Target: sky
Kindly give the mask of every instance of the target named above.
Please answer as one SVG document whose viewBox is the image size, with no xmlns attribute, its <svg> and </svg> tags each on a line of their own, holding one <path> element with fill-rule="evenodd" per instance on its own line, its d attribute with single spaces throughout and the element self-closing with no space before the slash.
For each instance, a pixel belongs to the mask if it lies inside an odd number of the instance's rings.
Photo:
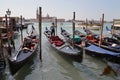
<svg viewBox="0 0 120 80">
<path fill-rule="evenodd" d="M 104 12 L 105 20 L 111 21 L 109 20 L 118 19 L 120 18 L 120 9 L 119 11 L 120 5 L 120 0 L 2 0 L 0 3 L 0 16 L 4 16 L 5 15 L 8 8 L 11 10 L 11 16 L 19 16 L 21 15 L 26 18 L 35 18 L 36 16 L 36 11 L 38 7 L 42 7 L 42 16 L 46 16 L 48 13 L 50 16 L 54 16 L 58 18 L 65 18 L 66 20 L 71 19 L 72 19 L 73 13 L 74 11 L 76 14 L 76 19 L 81 20 L 85 20 L 87 18 L 89 20 L 93 19 L 98 20 L 100 20 L 101 17 Z"/>
</svg>

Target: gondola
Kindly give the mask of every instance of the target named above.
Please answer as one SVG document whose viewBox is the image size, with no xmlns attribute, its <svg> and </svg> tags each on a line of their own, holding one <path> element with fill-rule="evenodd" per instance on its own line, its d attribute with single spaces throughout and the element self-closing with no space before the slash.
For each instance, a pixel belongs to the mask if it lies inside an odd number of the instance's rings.
<svg viewBox="0 0 120 80">
<path fill-rule="evenodd" d="M 12 75 L 14 75 L 20 68 L 21 70 L 21 67 L 25 65 L 27 62 L 31 61 L 33 56 L 35 55 L 37 50 L 38 44 L 37 36 L 35 35 L 31 35 L 26 37 L 25 37 L 22 45 L 16 53 L 17 54 L 13 57 L 10 57 L 8 58 L 10 70 Z M 28 42 L 30 43 L 26 45 L 25 43 Z"/>
<path fill-rule="evenodd" d="M 78 31 L 75 31 L 74 44 L 75 42 L 74 46 L 80 50 L 82 50 L 84 45 L 83 43 L 82 45 L 82 41 L 85 39 L 85 35 Z M 72 45 L 72 43 L 73 37 L 72 39 L 73 36 L 65 30 L 66 29 L 61 28 L 61 34 L 65 39 L 66 41 Z"/>
<path fill-rule="evenodd" d="M 66 43 L 58 36 L 51 36 L 51 31 L 46 28 L 46 31 L 45 29 L 44 33 L 52 47 L 56 50 L 57 50 L 59 54 L 65 57 L 67 57 L 77 62 L 82 62 L 82 49 L 80 52 L 79 50 L 74 48 L 70 45 Z"/>
<path fill-rule="evenodd" d="M 95 35 L 92 31 L 92 35 L 91 32 L 89 30 L 85 30 L 85 31 L 87 35 L 86 37 L 87 43 L 85 50 L 87 54 L 101 58 L 102 58 L 109 61 L 117 63 L 120 63 L 120 46 L 119 42 L 114 40 L 114 39 L 107 37 L 102 38 L 102 42 L 100 45 L 100 40 L 98 35 Z"/>
<path fill-rule="evenodd" d="M 94 57 L 109 61 L 117 63 L 120 63 L 120 52 L 117 52 L 111 51 L 105 48 L 105 45 L 103 48 L 103 45 L 100 46 L 94 42 L 97 42 L 97 39 L 100 37 L 98 35 L 94 35 L 93 37 L 95 38 L 93 39 L 92 39 L 86 35 L 81 33 L 80 31 L 76 30 L 75 31 L 75 35 L 78 35 L 81 39 L 82 41 L 78 42 L 80 43 L 75 43 L 75 46 L 80 49 L 84 47 L 81 46 L 85 46 L 84 49 L 86 54 L 91 55 L 89 56 L 94 56 Z M 69 37 L 70 35 L 66 30 L 62 29 L 61 32 L 61 33 L 70 44 L 71 42 L 71 38 Z M 92 36 L 94 33 L 90 31 L 89 30 L 85 30 L 90 32 L 87 32 L 89 35 L 92 34 Z M 89 40 L 87 39 L 91 39 L 91 43 Z M 84 42 L 84 44 L 82 44 L 82 42 L 83 40 Z"/>
<path fill-rule="evenodd" d="M 112 37 L 119 39 L 117 40 L 120 40 L 120 33 L 114 33 L 113 32 Z M 106 30 L 111 34 L 112 33 L 112 29 L 109 29 L 106 25 Z"/>
<path fill-rule="evenodd" d="M 115 34 L 112 35 L 119 40 L 120 40 L 120 33 L 117 33 Z"/>
<path fill-rule="evenodd" d="M 101 47 L 102 48 L 106 49 L 107 50 L 119 53 L 120 51 L 120 42 L 119 41 L 114 39 L 115 38 L 106 37 L 102 37 L 102 41 L 101 39 L 102 43 L 100 45 L 100 40 L 99 36 L 94 34 L 95 33 L 89 34 L 87 34 L 88 32 L 87 33 L 88 29 L 86 32 L 87 35 L 86 38 L 88 42 L 96 45 Z M 97 36 L 97 37 L 96 38 L 96 36 Z"/>
</svg>

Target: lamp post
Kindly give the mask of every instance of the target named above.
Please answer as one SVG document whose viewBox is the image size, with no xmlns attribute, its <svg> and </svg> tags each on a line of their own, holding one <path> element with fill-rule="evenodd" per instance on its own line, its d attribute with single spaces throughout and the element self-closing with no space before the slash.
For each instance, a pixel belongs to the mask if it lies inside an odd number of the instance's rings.
<svg viewBox="0 0 120 80">
<path fill-rule="evenodd" d="M 7 31 L 8 43 L 8 51 L 11 57 L 11 51 L 10 42 L 10 38 L 9 33 L 10 35 L 9 30 L 9 25 L 10 21 L 7 21 L 11 19 L 10 18 L 11 11 L 8 9 L 6 12 L 6 16 L 5 14 L 6 19 L 6 23 Z M 7 16 L 8 14 L 9 18 L 8 20 Z"/>
<path fill-rule="evenodd" d="M 10 31 L 10 35 L 11 45 L 12 43 L 14 50 L 15 48 L 15 46 L 13 38 L 13 31 L 12 33 L 13 29 L 13 25 L 10 18 L 11 12 L 8 8 L 8 10 L 6 12 L 9 18 L 8 24 Z"/>
</svg>

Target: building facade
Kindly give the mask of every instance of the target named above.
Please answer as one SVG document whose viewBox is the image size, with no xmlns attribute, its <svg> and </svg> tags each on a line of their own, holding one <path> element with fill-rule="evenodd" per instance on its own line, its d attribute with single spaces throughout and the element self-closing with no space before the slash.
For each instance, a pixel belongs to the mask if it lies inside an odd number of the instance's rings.
<svg viewBox="0 0 120 80">
<path fill-rule="evenodd" d="M 47 14 L 46 17 L 42 17 L 42 22 L 55 22 L 56 17 L 52 17 L 48 15 L 50 14 Z M 38 10 L 37 8 L 36 15 L 36 19 L 38 22 L 39 19 L 39 15 Z M 64 19 L 60 18 L 62 19 L 57 19 L 57 22 L 65 22 L 65 19 Z"/>
</svg>

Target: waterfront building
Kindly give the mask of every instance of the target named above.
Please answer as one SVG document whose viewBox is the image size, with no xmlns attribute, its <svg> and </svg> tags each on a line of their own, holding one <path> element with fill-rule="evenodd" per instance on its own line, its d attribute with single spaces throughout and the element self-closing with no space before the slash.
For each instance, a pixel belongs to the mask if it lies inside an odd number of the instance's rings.
<svg viewBox="0 0 120 80">
<path fill-rule="evenodd" d="M 56 17 L 52 17 L 48 15 L 50 14 L 48 14 L 44 17 L 42 17 L 42 22 L 55 22 Z M 65 19 L 63 18 L 57 18 L 57 22 L 65 22 Z M 36 15 L 36 19 L 38 22 L 39 18 L 39 15 L 38 10 L 37 8 Z"/>
</svg>

